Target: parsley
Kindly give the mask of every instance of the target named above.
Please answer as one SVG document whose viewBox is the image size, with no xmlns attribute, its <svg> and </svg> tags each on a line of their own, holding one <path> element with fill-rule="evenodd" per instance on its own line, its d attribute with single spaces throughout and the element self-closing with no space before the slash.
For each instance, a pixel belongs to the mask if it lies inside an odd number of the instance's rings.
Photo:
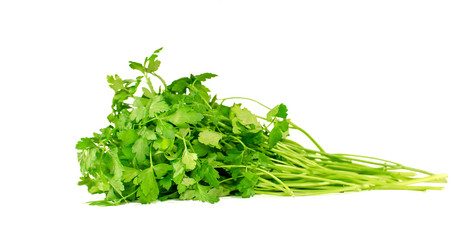
<svg viewBox="0 0 476 240">
<path fill-rule="evenodd" d="M 415 185 L 421 183 L 445 183 L 447 175 L 443 174 L 434 174 L 382 159 L 357 155 L 328 153 L 304 130 L 288 119 L 288 110 L 285 104 L 278 104 L 272 109 L 253 99 L 235 97 L 218 100 L 203 83 L 218 75 L 207 73 L 180 78 L 167 85 L 157 72 L 162 64 L 158 59 L 161 47 L 142 63 L 130 61 L 129 67 L 142 73 L 134 79 L 123 79 L 116 75 L 107 75 L 107 81 L 114 93 L 111 107 L 113 111 L 107 117 L 110 125 L 89 137 L 81 138 L 76 145 L 78 161 L 82 175 L 78 184 L 86 186 L 91 194 L 105 194 L 105 200 L 89 202 L 93 205 L 109 206 L 132 202 L 148 203 L 170 199 L 193 200 L 214 203 L 224 196 L 240 196 L 246 198 L 259 194 L 286 196 L 300 196 L 379 189 L 416 190 L 420 191 L 441 189 L 443 187 Z M 231 99 L 246 99 L 259 104 L 269 110 L 265 117 L 257 116 L 239 104 L 228 106 L 223 103 Z M 288 138 L 291 130 L 301 132 L 313 142 L 317 150 L 306 148 Z M 164 86 L 157 92 L 153 87 L 151 77 L 157 78 Z M 147 86 L 142 88 L 142 94 L 136 93 L 144 80 Z"/>
<path fill-rule="evenodd" d="M 176 126 L 181 126 L 187 124 L 196 124 L 201 120 L 203 119 L 203 115 L 200 113 L 194 110 L 190 107 L 186 105 L 181 107 L 180 107 L 177 111 L 163 118 L 163 119 L 168 121 Z"/>
<path fill-rule="evenodd" d="M 210 129 L 205 129 L 199 133 L 198 141 L 204 144 L 210 145 L 215 147 L 220 148 L 219 141 L 221 140 L 222 136 L 223 135 L 214 131 L 208 130 Z"/>
</svg>

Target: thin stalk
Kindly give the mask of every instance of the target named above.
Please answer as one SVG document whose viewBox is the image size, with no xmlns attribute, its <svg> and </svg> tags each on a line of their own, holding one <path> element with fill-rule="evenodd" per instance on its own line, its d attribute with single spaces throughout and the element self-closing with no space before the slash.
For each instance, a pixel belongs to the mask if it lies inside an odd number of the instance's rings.
<svg viewBox="0 0 476 240">
<path fill-rule="evenodd" d="M 317 180 L 325 182 L 329 182 L 337 184 L 352 186 L 357 185 L 355 184 L 346 182 L 338 180 L 329 179 L 321 177 L 305 175 L 298 174 L 280 173 L 278 172 L 273 174 L 275 174 L 275 176 L 278 176 L 283 179 L 290 179 L 301 178 L 313 180 Z"/>
<path fill-rule="evenodd" d="M 313 189 L 317 187 L 323 187 L 321 186 L 332 184 L 329 182 L 291 182 L 286 182 L 287 185 L 291 188 L 296 190 L 298 190 L 294 188 L 309 188 Z M 265 184 L 258 184 L 258 187 L 267 187 L 267 185 Z"/>
<path fill-rule="evenodd" d="M 433 175 L 421 178 L 414 179 L 406 181 L 404 181 L 396 183 L 394 184 L 397 185 L 401 186 L 404 185 L 409 185 L 419 183 L 424 183 L 428 181 L 430 181 L 446 179 L 449 176 L 446 174 L 436 174 L 438 175 Z"/>
<path fill-rule="evenodd" d="M 358 191 L 363 190 L 358 185 L 356 186 L 344 187 L 340 187 L 327 190 L 307 190 L 304 192 L 297 191 L 295 194 L 297 196 L 308 196 L 333 193 L 338 193 L 350 191 Z M 271 192 L 267 191 L 255 190 L 255 193 L 259 194 L 263 194 L 281 196 L 287 196 L 281 192 Z"/>
<path fill-rule="evenodd" d="M 289 166 L 286 162 L 273 158 L 270 157 L 269 159 L 273 162 L 278 163 L 285 165 L 288 165 Z M 293 166 L 295 165 L 290 165 Z"/>
<path fill-rule="evenodd" d="M 160 76 L 155 73 L 151 73 L 152 75 L 158 78 L 159 78 L 159 79 L 162 83 L 164 86 L 164 91 L 167 87 L 167 85 L 164 79 Z"/>
<path fill-rule="evenodd" d="M 345 154 L 334 154 L 332 155 L 345 156 L 351 156 L 364 158 L 368 159 L 372 159 L 382 161 L 390 163 L 395 164 L 394 166 L 386 164 L 379 164 L 374 162 L 363 160 L 357 158 L 343 157 L 345 159 L 367 163 L 392 167 L 394 169 L 403 169 L 416 172 L 422 173 L 428 175 L 435 175 L 433 173 L 419 169 L 405 166 L 398 163 L 393 162 L 378 158 L 371 157 L 359 155 Z"/>
<path fill-rule="evenodd" d="M 313 143 L 320 151 L 325 152 L 321 146 L 317 143 L 314 138 L 303 129 L 299 127 L 295 124 L 293 122 L 289 121 L 290 125 L 295 129 L 299 130 L 300 131 L 310 139 Z M 225 100 L 234 99 L 240 99 L 252 101 L 268 109 L 269 110 L 271 110 L 271 108 L 253 99 L 242 97 L 228 97 L 230 98 L 218 99 L 223 101 L 221 103 L 222 105 Z M 267 121 L 268 121 L 266 118 L 260 117 L 258 117 Z"/>
<path fill-rule="evenodd" d="M 304 168 L 305 168 L 309 167 L 307 166 L 301 162 L 300 161 L 296 161 L 296 159 L 291 156 L 290 156 L 285 153 L 278 151 L 273 150 L 273 152 L 275 152 L 279 154 L 280 156 L 288 160 L 292 163 L 296 163 L 295 164 L 300 166 Z"/>
<path fill-rule="evenodd" d="M 238 141 L 244 148 L 245 149 L 251 149 L 245 145 L 240 139 L 232 135 L 228 135 L 228 137 L 230 137 Z"/>
<path fill-rule="evenodd" d="M 274 179 L 283 186 L 286 191 L 289 195 L 294 197 L 294 196 L 293 192 L 289 189 L 289 187 L 273 174 L 265 170 L 258 168 L 253 168 L 259 171 L 268 175 Z M 219 166 L 216 166 L 216 168 L 224 168 L 231 167 L 248 168 L 247 166 L 241 165 L 223 165 Z"/>
<path fill-rule="evenodd" d="M 268 185 L 267 188 L 272 189 L 278 189 L 283 192 L 287 192 L 285 191 L 287 190 L 282 187 L 264 178 L 259 177 L 259 182 L 262 182 L 256 185 L 257 186 L 262 186 L 259 184 L 263 184 L 263 183 Z"/>
<path fill-rule="evenodd" d="M 231 131 L 232 129 L 232 128 L 225 124 L 221 122 L 218 122 L 218 125 L 226 129 Z"/>
<path fill-rule="evenodd" d="M 156 92 L 155 91 L 152 84 L 150 80 L 150 77 L 146 74 L 148 73 L 144 73 L 145 79 L 146 77 L 146 82 L 152 94 L 156 95 L 158 93 Z"/>
<path fill-rule="evenodd" d="M 268 167 L 274 169 L 278 170 L 294 172 L 303 173 L 309 173 L 309 171 L 305 169 L 291 166 L 287 165 L 279 164 L 273 164 L 275 165 L 271 165 Z"/>
<path fill-rule="evenodd" d="M 316 142 L 312 136 L 303 129 L 297 126 L 297 125 L 290 121 L 289 124 L 290 122 L 290 124 L 293 128 L 298 130 L 308 137 L 313 143 L 321 152 L 325 152 L 321 146 Z"/>
<path fill-rule="evenodd" d="M 225 179 L 219 182 L 219 184 L 232 180 L 234 179 L 232 178 L 228 178 L 226 179 Z"/>
<path fill-rule="evenodd" d="M 244 97 L 227 97 L 229 98 L 218 99 L 216 100 L 220 100 L 222 101 L 221 104 L 222 105 L 225 100 L 234 99 L 239 99 L 252 101 L 268 109 L 269 110 L 270 110 L 272 109 L 267 106 L 253 99 Z"/>
<path fill-rule="evenodd" d="M 378 186 L 371 189 L 380 190 L 409 190 L 418 191 L 437 190 L 443 190 L 444 188 L 445 187 L 429 186 L 408 186 L 390 185 L 387 185 L 383 186 Z"/>
<path fill-rule="evenodd" d="M 319 166 L 316 161 L 310 161 L 304 155 L 289 148 L 284 144 L 280 143 L 278 143 L 277 146 L 278 149 L 287 153 L 288 156 L 293 156 L 298 159 L 304 163 L 314 166 Z"/>
</svg>

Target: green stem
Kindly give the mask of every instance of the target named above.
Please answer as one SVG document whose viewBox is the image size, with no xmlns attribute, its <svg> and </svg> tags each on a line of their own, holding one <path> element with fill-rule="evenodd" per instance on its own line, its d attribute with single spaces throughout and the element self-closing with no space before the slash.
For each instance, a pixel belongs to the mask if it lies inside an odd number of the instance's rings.
<svg viewBox="0 0 476 240">
<path fill-rule="evenodd" d="M 307 190 L 303 192 L 297 191 L 295 193 L 296 196 L 308 196 L 333 193 L 338 193 L 350 191 L 359 191 L 361 190 L 360 186 L 350 186 L 348 187 L 344 187 L 332 188 L 328 190 Z M 255 193 L 259 194 L 263 194 L 281 196 L 287 196 L 281 192 L 275 192 L 267 191 L 255 190 Z"/>
<path fill-rule="evenodd" d="M 146 72 L 145 74 L 144 72 L 144 77 L 146 78 L 146 82 L 152 94 L 153 93 L 155 95 L 157 94 L 154 89 L 149 77 Z"/>
<path fill-rule="evenodd" d="M 427 186 L 408 186 L 390 185 L 386 185 L 384 186 L 380 186 L 374 187 L 371 189 L 380 190 L 409 190 L 418 191 L 437 190 L 443 190 L 444 188 L 445 187 Z"/>
<path fill-rule="evenodd" d="M 315 189 L 318 187 L 320 187 L 331 184 L 330 182 L 308 182 L 286 181 L 286 184 L 291 188 L 295 189 L 293 190 L 294 191 L 299 189 L 300 188 L 311 189 Z M 263 182 L 263 183 L 258 184 L 257 187 L 265 187 L 263 188 L 270 187 L 270 186 Z M 299 188 L 297 189 L 296 189 L 293 188 Z M 271 186 L 273 186 L 272 184 Z"/>
<path fill-rule="evenodd" d="M 218 125 L 230 131 L 232 130 L 232 128 L 225 124 L 221 122 L 218 122 Z"/>
<path fill-rule="evenodd" d="M 350 183 L 338 180 L 334 180 L 321 177 L 299 174 L 281 173 L 278 172 L 274 175 L 281 177 L 279 178 L 293 179 L 298 178 L 302 178 L 312 180 L 316 180 L 324 182 L 329 182 L 337 184 L 344 185 L 353 186 L 358 184 Z"/>
<path fill-rule="evenodd" d="M 304 169 L 308 167 L 300 161 L 299 161 L 292 156 L 287 155 L 287 154 L 276 149 L 272 149 L 273 152 L 276 153 L 283 158 L 294 164 L 298 165 Z"/>
<path fill-rule="evenodd" d="M 272 164 L 274 165 L 269 165 L 269 168 L 276 169 L 276 170 L 292 172 L 304 173 L 308 173 L 309 171 L 303 168 L 300 168 L 292 166 L 280 164 Z"/>
<path fill-rule="evenodd" d="M 303 129 L 299 127 L 295 124 L 290 121 L 289 121 L 291 125 L 292 126 L 296 129 L 300 131 L 310 139 L 313 143 L 320 151 L 325 152 L 321 146 L 314 140 L 310 134 L 309 134 Z M 268 109 L 269 110 L 271 110 L 271 108 L 265 105 L 260 102 L 253 99 L 248 98 L 244 97 L 227 97 L 229 98 L 220 99 L 218 100 L 222 100 L 221 104 L 223 104 L 224 101 L 230 99 L 240 99 L 252 101 Z M 265 118 L 261 117 L 257 116 L 258 118 L 269 121 Z"/>
<path fill-rule="evenodd" d="M 245 149 L 251 149 L 245 145 L 240 139 L 232 135 L 228 135 L 228 137 L 230 137 L 238 141 L 244 148 Z"/>
<path fill-rule="evenodd" d="M 446 174 L 436 174 L 438 175 L 433 175 L 421 178 L 418 178 L 406 181 L 399 182 L 394 184 L 394 185 L 398 185 L 398 186 L 415 184 L 417 183 L 432 182 L 432 181 L 445 179 L 449 176 Z"/>
<path fill-rule="evenodd" d="M 285 183 L 284 184 L 281 180 L 271 173 L 265 170 L 259 168 L 255 168 L 255 170 L 257 170 L 263 173 L 268 175 L 274 179 L 283 186 L 286 191 L 290 196 L 294 196 L 294 194 Z M 220 166 L 216 166 L 216 168 L 224 168 L 231 167 L 229 168 L 235 167 L 244 168 L 248 168 L 247 166 L 241 165 L 222 165 Z"/>
<path fill-rule="evenodd" d="M 273 123 L 276 119 L 276 115 L 269 123 L 266 127 L 265 125 L 265 129 L 269 131 L 268 128 L 272 125 L 270 124 L 274 124 Z"/>
<path fill-rule="evenodd" d="M 207 100 L 200 94 L 198 94 L 199 96 L 202 100 L 207 106 L 209 109 L 213 109 L 212 108 Z M 199 92 L 199 90 L 193 86 L 193 84 L 189 86 L 190 89 L 195 91 Z"/>
<path fill-rule="evenodd" d="M 229 178 L 225 179 L 219 182 L 219 184 L 221 184 L 228 181 L 233 180 L 233 178 Z"/>
<path fill-rule="evenodd" d="M 273 162 L 281 163 L 281 164 L 285 165 L 289 165 L 289 164 L 283 161 L 273 158 L 270 157 L 269 159 Z M 291 165 L 289 166 L 293 166 L 295 165 Z"/>
<path fill-rule="evenodd" d="M 416 172 L 422 173 L 428 175 L 434 175 L 436 174 L 419 169 L 405 166 L 398 163 L 378 158 L 351 154 L 328 154 L 331 156 L 342 156 L 343 159 L 345 159 L 353 161 L 357 161 L 365 163 L 375 164 L 376 165 L 387 166 L 394 169 L 403 169 Z M 379 163 L 363 160 L 357 158 L 345 157 L 346 156 L 358 157 L 362 158 L 371 159 L 381 161 L 383 161 L 384 163 Z M 394 164 L 393 166 L 385 163 L 385 162 Z M 324 153 L 322 154 L 326 154 L 328 153 Z"/>
<path fill-rule="evenodd" d="M 273 189 L 278 189 L 283 192 L 287 192 L 285 191 L 287 190 L 282 187 L 264 178 L 261 178 L 260 176 L 259 181 L 263 183 L 268 184 L 268 187 L 272 189 L 275 188 Z M 258 188 L 260 184 L 258 184 L 257 186 Z"/>
<path fill-rule="evenodd" d="M 134 194 L 138 191 L 138 188 L 131 193 L 124 197 L 124 201 L 127 202 L 127 200 L 126 199 Z"/>
<path fill-rule="evenodd" d="M 299 130 L 300 131 L 310 139 L 313 143 L 321 152 L 325 152 L 321 146 L 317 143 L 318 142 L 314 140 L 314 138 L 303 129 L 299 127 L 295 124 L 293 122 L 289 121 L 290 125 L 295 129 Z"/>
<path fill-rule="evenodd" d="M 158 78 L 159 78 L 159 79 L 162 83 L 164 86 L 164 91 L 167 87 L 167 85 L 164 79 L 160 76 L 155 73 L 151 73 L 152 75 Z"/>
<path fill-rule="evenodd" d="M 150 156 L 150 167 L 152 168 L 153 167 L 152 152 L 152 145 L 151 143 L 149 148 L 151 149 L 149 150 Z"/>
<path fill-rule="evenodd" d="M 229 97 L 227 98 L 221 99 L 216 99 L 219 100 L 223 101 L 221 103 L 221 106 L 225 100 L 234 99 L 240 99 L 252 101 L 268 109 L 269 110 L 270 110 L 272 109 L 267 106 L 261 103 L 260 102 L 250 98 L 242 97 Z"/>
</svg>

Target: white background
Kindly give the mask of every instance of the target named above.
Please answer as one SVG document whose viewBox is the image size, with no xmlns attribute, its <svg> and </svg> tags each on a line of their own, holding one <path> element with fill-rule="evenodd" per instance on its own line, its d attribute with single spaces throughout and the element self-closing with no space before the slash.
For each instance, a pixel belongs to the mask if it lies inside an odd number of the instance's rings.
<svg viewBox="0 0 476 240">
<path fill-rule="evenodd" d="M 79 1 L 1 1 L 0 6 L 0 67 L 2 112 L 1 116 L 0 239 L 247 239 L 475 239 L 475 153 L 476 9 L 474 1 L 245 1 L 234 1 Z M 75 185 L 80 175 L 74 147 L 78 140 L 105 126 L 113 91 L 107 86 L 106 75 L 118 73 L 124 78 L 137 76 L 128 66 L 128 60 L 141 61 L 154 50 L 162 46 L 160 74 L 169 82 L 192 73 L 213 72 L 220 76 L 207 82 L 210 89 L 221 97 L 241 96 L 255 98 L 270 106 L 283 102 L 288 106 L 291 119 L 312 134 L 327 151 L 361 154 L 384 158 L 433 172 L 450 174 L 446 190 L 430 192 L 379 191 L 293 198 L 260 196 L 249 199 L 223 199 L 214 205 L 191 201 L 185 202 L 171 201 L 147 205 L 132 204 L 108 208 L 88 206 L 85 202 L 102 197 L 89 195 L 86 188 Z M 261 115 L 266 112 L 254 103 L 246 102 L 246 106 Z M 298 132 L 291 137 L 311 146 Z"/>
</svg>

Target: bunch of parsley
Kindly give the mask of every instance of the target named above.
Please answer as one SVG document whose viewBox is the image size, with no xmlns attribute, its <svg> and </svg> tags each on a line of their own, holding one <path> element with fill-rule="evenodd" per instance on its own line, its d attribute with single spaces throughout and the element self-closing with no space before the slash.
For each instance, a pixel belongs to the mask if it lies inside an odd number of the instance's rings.
<svg viewBox="0 0 476 240">
<path fill-rule="evenodd" d="M 145 59 L 144 63 L 130 62 L 130 67 L 142 73 L 135 79 L 121 79 L 118 75 L 106 77 L 108 82 L 115 93 L 112 102 L 112 113 L 107 117 L 110 124 L 91 137 L 83 138 L 76 145 L 82 175 L 79 185 L 86 185 L 91 194 L 105 193 L 105 200 L 89 202 L 95 205 L 115 205 L 131 202 L 148 203 L 170 199 L 193 200 L 214 203 L 224 196 L 239 196 L 247 198 L 257 194 L 288 196 L 301 196 L 377 189 L 426 190 L 437 190 L 443 187 L 413 185 L 417 183 L 446 182 L 446 174 L 434 174 L 385 160 L 358 155 L 326 153 L 310 135 L 287 118 L 287 107 L 282 103 L 271 109 L 253 99 L 249 99 L 269 109 L 265 118 L 255 115 L 239 104 L 224 105 L 225 100 L 238 98 L 217 99 L 216 94 L 213 98 L 204 83 L 217 75 L 206 73 L 180 78 L 169 85 L 156 73 L 161 63 L 157 58 L 161 48 Z M 313 142 L 317 150 L 308 149 L 287 138 L 292 129 L 302 132 Z M 165 88 L 155 91 L 150 77 L 158 78 Z M 140 84 L 145 80 L 147 87 L 142 87 L 141 95 L 137 94 Z"/>
</svg>

